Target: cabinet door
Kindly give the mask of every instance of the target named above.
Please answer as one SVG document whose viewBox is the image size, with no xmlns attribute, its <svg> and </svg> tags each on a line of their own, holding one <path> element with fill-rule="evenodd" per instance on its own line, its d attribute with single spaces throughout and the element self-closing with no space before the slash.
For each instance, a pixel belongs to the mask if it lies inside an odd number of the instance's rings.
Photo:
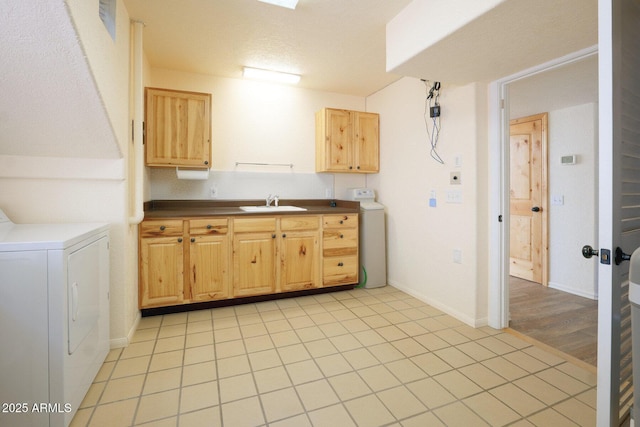
<svg viewBox="0 0 640 427">
<path fill-rule="evenodd" d="M 188 92 L 146 88 L 146 160 L 148 166 L 167 166 L 210 167 L 210 110 L 211 94 Z"/>
<path fill-rule="evenodd" d="M 233 296 L 247 296 L 274 293 L 276 278 L 276 232 L 257 232 L 255 233 L 235 233 L 233 239 Z"/>
<path fill-rule="evenodd" d="M 351 112 L 347 110 L 326 109 L 318 112 L 325 117 L 320 117 L 316 126 L 320 126 L 322 135 L 316 137 L 321 139 L 317 143 L 322 145 L 316 154 L 321 159 L 318 165 L 322 171 L 347 172 L 353 169 L 353 158 L 352 147 L 353 129 L 352 116 Z"/>
<path fill-rule="evenodd" d="M 189 259 L 190 259 L 189 272 L 189 277 L 191 296 L 191 301 L 207 301 L 227 298 L 229 295 L 229 241 L 227 236 L 192 236 L 190 240 Z"/>
<path fill-rule="evenodd" d="M 359 112 L 355 114 L 355 127 L 354 143 L 355 159 L 354 161 L 356 170 L 360 172 L 379 172 L 379 115 L 375 113 L 369 113 Z"/>
<path fill-rule="evenodd" d="M 319 286 L 320 282 L 320 274 L 319 263 L 320 259 L 319 246 L 319 230 L 310 230 L 306 231 L 293 231 L 283 232 L 281 236 L 280 247 L 281 252 L 280 267 L 280 285 L 281 291 L 291 291 L 315 288 Z"/>
<path fill-rule="evenodd" d="M 171 236 L 167 237 L 140 238 L 140 275 L 139 300 L 140 308 L 165 305 L 181 304 L 184 299 L 183 272 L 183 243 L 181 237 Z"/>
</svg>

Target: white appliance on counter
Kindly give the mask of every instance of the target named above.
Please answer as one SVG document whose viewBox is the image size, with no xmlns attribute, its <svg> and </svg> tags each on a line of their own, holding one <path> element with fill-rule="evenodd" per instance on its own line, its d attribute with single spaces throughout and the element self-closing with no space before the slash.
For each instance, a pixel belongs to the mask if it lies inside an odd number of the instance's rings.
<svg viewBox="0 0 640 427">
<path fill-rule="evenodd" d="M 109 350 L 109 237 L 107 224 L 13 224 L 0 208 L 0 406 L 0 426 L 68 426 L 106 357 Z"/>
<path fill-rule="evenodd" d="M 384 206 L 375 201 L 375 193 L 373 189 L 367 188 L 353 188 L 348 190 L 348 200 L 360 201 L 360 224 L 359 229 L 360 249 L 359 260 L 360 264 L 359 287 L 372 288 L 381 287 L 387 285 L 386 268 L 386 239 Z"/>
</svg>

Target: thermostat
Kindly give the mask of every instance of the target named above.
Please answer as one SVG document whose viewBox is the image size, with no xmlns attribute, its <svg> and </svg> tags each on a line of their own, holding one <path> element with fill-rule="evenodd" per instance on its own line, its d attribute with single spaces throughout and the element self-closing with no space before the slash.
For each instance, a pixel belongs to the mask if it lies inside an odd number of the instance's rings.
<svg viewBox="0 0 640 427">
<path fill-rule="evenodd" d="M 561 164 L 564 165 L 572 165 L 576 164 L 576 155 L 569 155 L 565 156 L 562 156 L 561 159 Z"/>
</svg>

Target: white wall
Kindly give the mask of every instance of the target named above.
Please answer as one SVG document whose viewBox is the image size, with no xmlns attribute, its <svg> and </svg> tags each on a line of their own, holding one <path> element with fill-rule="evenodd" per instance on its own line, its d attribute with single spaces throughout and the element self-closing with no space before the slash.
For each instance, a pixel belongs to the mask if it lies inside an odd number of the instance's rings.
<svg viewBox="0 0 640 427">
<path fill-rule="evenodd" d="M 596 218 L 597 154 L 597 104 L 590 103 L 549 112 L 549 286 L 558 289 L 593 299 L 597 298 L 596 276 L 597 264 L 583 257 L 580 250 L 587 243 L 597 248 Z M 577 165 L 561 165 L 559 157 L 572 154 L 577 156 Z M 551 202 L 554 195 L 564 197 L 564 204 L 554 206 Z"/>
<path fill-rule="evenodd" d="M 424 122 L 425 86 L 419 79 L 404 78 L 367 98 L 367 108 L 381 113 L 381 173 L 368 177 L 368 184 L 377 190 L 379 201 L 387 207 L 388 282 L 471 325 L 478 326 L 486 323 L 487 309 L 487 238 L 486 215 L 487 208 L 486 133 L 486 87 L 476 84 L 459 87 L 443 86 L 440 99 L 442 128 L 438 145 L 438 152 L 445 162 L 444 166 L 432 160 Z M 462 204 L 446 203 L 446 192 L 450 190 L 461 190 Z M 462 185 L 450 185 L 450 174 L 454 171 L 460 172 Z M 432 190 L 436 193 L 437 207 L 429 207 L 428 201 Z M 462 263 L 453 263 L 453 250 L 461 250 Z M 461 168 L 455 168 L 452 163 L 457 155 L 461 161 Z"/>
<path fill-rule="evenodd" d="M 125 345 L 138 313 L 137 304 L 136 254 L 129 251 L 135 238 L 126 222 L 127 208 L 127 156 L 120 159 L 77 159 L 21 156 L 13 159 L 4 158 L 0 160 L 14 165 L 0 175 L 0 205 L 15 222 L 25 223 L 76 222 L 106 222 L 111 224 L 110 233 L 111 240 L 110 261 L 111 287 L 110 292 L 112 345 Z M 117 139 L 121 154 L 127 152 L 129 121 L 128 101 L 129 93 L 129 18 L 123 3 L 119 1 L 117 5 L 117 36 L 114 44 L 98 16 L 98 1 L 68 0 L 66 4 L 84 52 L 92 72 L 95 83 L 102 96 L 100 103 L 104 106 Z M 25 32 L 43 30 L 40 28 L 24 28 Z M 96 141 L 87 140 L 86 145 Z M 65 8 L 61 2 L 58 7 Z"/>
<path fill-rule="evenodd" d="M 324 107 L 340 108 L 365 111 L 365 98 L 354 96 L 308 90 L 285 85 L 272 84 L 248 80 L 233 79 L 152 68 L 150 86 L 171 89 L 212 93 L 212 173 L 208 181 L 178 182 L 174 172 L 169 172 L 165 169 L 151 169 L 151 198 L 210 198 L 210 187 L 216 187 L 218 192 L 217 198 L 261 198 L 275 192 L 284 197 L 303 198 L 322 198 L 326 196 L 325 187 L 330 187 L 332 197 L 340 198 L 346 196 L 346 188 L 365 185 L 366 177 L 343 174 L 315 174 L 315 112 Z M 236 166 L 236 162 L 252 162 L 282 164 L 294 164 L 293 169 L 286 166 L 256 166 L 242 165 Z"/>
</svg>

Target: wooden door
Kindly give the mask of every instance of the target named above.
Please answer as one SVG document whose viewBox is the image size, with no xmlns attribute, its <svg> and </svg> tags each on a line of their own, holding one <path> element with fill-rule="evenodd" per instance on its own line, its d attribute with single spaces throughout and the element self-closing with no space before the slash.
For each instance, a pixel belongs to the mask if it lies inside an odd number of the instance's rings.
<svg viewBox="0 0 640 427">
<path fill-rule="evenodd" d="M 356 112 L 355 115 L 355 133 L 354 137 L 355 159 L 354 161 L 356 170 L 362 172 L 379 172 L 379 115 L 375 113 Z"/>
<path fill-rule="evenodd" d="M 140 243 L 140 272 L 139 303 L 141 308 L 159 305 L 169 305 L 182 303 L 184 294 L 183 277 L 183 245 L 181 237 L 170 236 L 166 237 L 159 237 L 141 238 Z"/>
<path fill-rule="evenodd" d="M 191 296 L 191 301 L 203 301 L 227 298 L 229 295 L 229 240 L 227 236 L 191 236 L 189 256 L 190 261 L 189 272 L 189 277 Z"/>
<path fill-rule="evenodd" d="M 510 120 L 510 274 L 534 282 L 547 286 L 547 251 L 548 247 L 547 220 L 547 113 Z"/>
</svg>

